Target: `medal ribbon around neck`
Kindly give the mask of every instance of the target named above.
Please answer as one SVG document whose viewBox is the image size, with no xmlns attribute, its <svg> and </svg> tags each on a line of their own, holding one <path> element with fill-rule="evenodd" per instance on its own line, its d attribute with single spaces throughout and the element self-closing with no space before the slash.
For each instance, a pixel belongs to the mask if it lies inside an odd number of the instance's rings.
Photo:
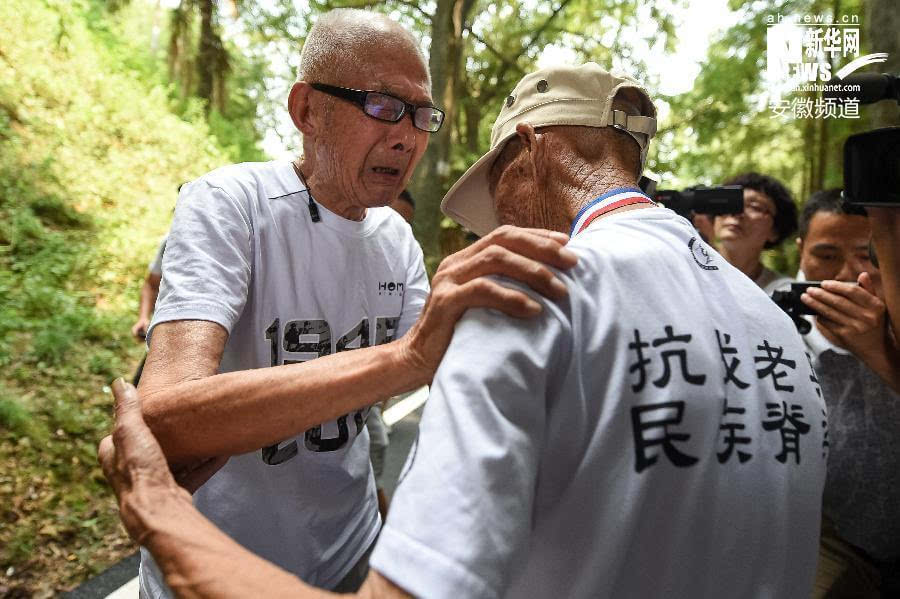
<svg viewBox="0 0 900 599">
<path fill-rule="evenodd" d="M 620 188 L 611 191 L 597 198 L 580 210 L 570 232 L 570 238 L 574 237 L 590 225 L 594 220 L 611 211 L 625 206 L 639 204 L 649 204 L 657 206 L 652 200 L 637 188 Z"/>
</svg>

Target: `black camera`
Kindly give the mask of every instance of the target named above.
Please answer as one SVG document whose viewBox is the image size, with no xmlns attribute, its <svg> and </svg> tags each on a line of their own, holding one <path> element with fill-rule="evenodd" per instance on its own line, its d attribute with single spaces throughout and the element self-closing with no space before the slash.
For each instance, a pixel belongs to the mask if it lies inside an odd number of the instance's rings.
<svg viewBox="0 0 900 599">
<path fill-rule="evenodd" d="M 889 127 L 850 136 L 844 144 L 844 187 L 843 196 L 846 204 L 859 207 L 870 206 L 900 207 L 900 127 Z M 870 104 L 884 100 L 893 100 L 900 103 L 900 77 L 888 74 L 868 73 L 857 73 L 840 80 L 825 96 L 847 102 Z"/>
<path fill-rule="evenodd" d="M 774 302 L 792 318 L 798 330 L 802 334 L 807 334 L 811 329 L 810 322 L 800 316 L 805 315 L 816 315 L 815 311 L 801 301 L 800 297 L 809 287 L 821 287 L 821 281 L 810 282 L 804 281 L 795 281 L 791 283 L 790 289 L 774 291 L 771 297 Z"/>
<path fill-rule="evenodd" d="M 848 138 L 844 146 L 844 187 L 843 196 L 846 203 L 855 206 L 871 206 L 900 207 L 900 127 L 890 127 L 854 135 Z"/>
<path fill-rule="evenodd" d="M 695 186 L 682 191 L 670 190 L 656 190 L 655 195 L 655 200 L 680 215 L 689 218 L 692 213 L 713 215 L 736 214 L 743 212 L 743 188 L 738 185 L 729 185 L 727 186 Z"/>
</svg>

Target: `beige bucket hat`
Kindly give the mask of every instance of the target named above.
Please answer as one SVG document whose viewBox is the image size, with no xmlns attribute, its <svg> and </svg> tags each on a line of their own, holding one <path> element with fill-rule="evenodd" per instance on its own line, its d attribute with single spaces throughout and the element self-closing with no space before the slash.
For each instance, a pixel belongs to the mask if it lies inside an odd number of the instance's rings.
<svg viewBox="0 0 900 599">
<path fill-rule="evenodd" d="M 562 125 L 601 127 L 612 126 L 620 129 L 632 136 L 641 148 L 641 168 L 643 169 L 650 140 L 656 133 L 656 109 L 646 90 L 635 80 L 628 76 L 609 72 L 592 61 L 579 66 L 555 66 L 539 70 L 524 77 L 506 99 L 492 129 L 490 150 L 468 169 L 443 198 L 441 205 L 442 212 L 478 235 L 483 236 L 499 226 L 488 189 L 488 176 L 491 166 L 508 140 L 514 136 L 517 123 L 528 123 L 535 127 Z M 612 101 L 618 91 L 624 88 L 635 88 L 643 96 L 645 106 L 642 111 L 646 116 L 630 116 L 621 111 L 611 109 Z"/>
</svg>

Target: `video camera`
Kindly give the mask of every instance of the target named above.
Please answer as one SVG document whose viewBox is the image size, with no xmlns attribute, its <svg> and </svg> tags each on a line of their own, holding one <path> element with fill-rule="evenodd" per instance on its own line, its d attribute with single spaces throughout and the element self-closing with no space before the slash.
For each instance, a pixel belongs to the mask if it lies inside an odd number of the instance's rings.
<svg viewBox="0 0 900 599">
<path fill-rule="evenodd" d="M 682 191 L 670 190 L 656 190 L 655 195 L 655 200 L 683 217 L 690 218 L 691 213 L 714 215 L 736 214 L 743 212 L 743 187 L 736 185 L 728 185 L 726 186 L 693 186 Z"/>
<path fill-rule="evenodd" d="M 852 206 L 900 207 L 900 127 L 888 127 L 850 136 L 844 144 L 844 202 Z M 837 82 L 841 85 L 835 86 L 839 91 L 825 92 L 826 97 L 863 104 L 871 104 L 885 99 L 900 102 L 900 77 L 886 74 L 861 73 L 851 75 Z M 852 87 L 859 88 L 855 91 L 843 91 Z"/>
</svg>

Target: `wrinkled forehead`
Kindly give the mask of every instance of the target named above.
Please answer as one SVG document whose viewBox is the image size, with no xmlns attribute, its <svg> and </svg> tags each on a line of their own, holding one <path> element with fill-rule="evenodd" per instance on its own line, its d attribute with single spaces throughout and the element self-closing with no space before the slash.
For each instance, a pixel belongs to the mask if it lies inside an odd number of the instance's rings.
<svg viewBox="0 0 900 599">
<path fill-rule="evenodd" d="M 420 54 L 400 46 L 387 47 L 373 44 L 360 53 L 359 59 L 354 62 L 352 68 L 345 70 L 341 77 L 341 85 L 357 89 L 363 89 L 384 92 L 401 98 L 415 104 L 429 104 L 432 98 L 429 74 Z"/>
</svg>

